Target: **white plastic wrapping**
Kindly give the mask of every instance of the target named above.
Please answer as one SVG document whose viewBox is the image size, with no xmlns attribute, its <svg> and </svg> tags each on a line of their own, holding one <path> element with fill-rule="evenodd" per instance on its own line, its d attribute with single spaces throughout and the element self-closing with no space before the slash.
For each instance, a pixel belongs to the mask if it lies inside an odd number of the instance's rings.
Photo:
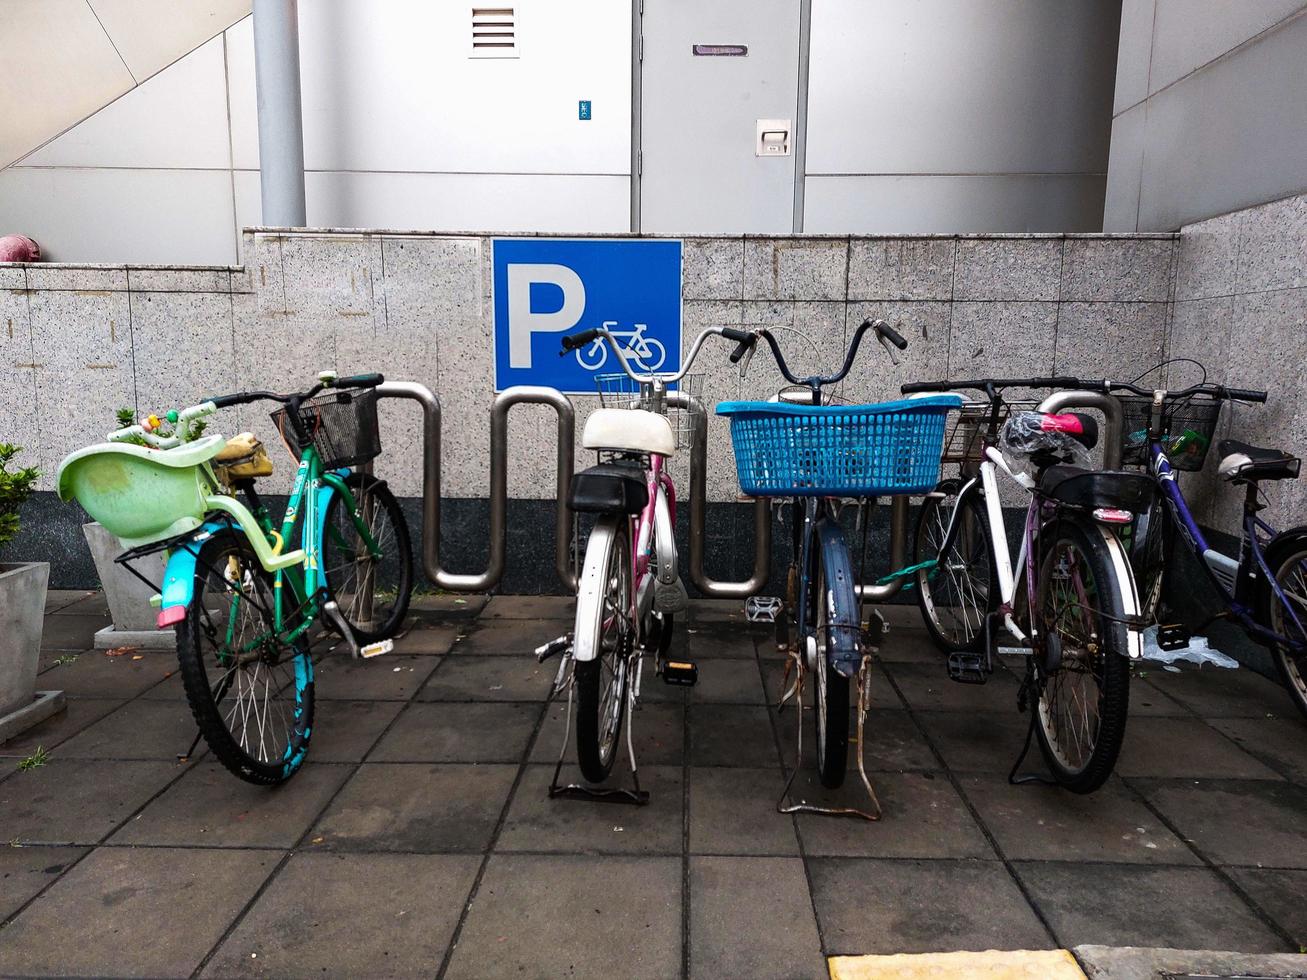
<svg viewBox="0 0 1307 980">
<path fill-rule="evenodd" d="M 1039 412 L 1024 411 L 1013 413 L 1000 429 L 998 446 L 1007 457 L 1027 458 L 1038 453 L 1050 454 L 1075 465 L 1088 466 L 1090 459 L 1090 451 L 1070 434 L 1050 427 L 1047 420 L 1051 417 Z"/>
</svg>

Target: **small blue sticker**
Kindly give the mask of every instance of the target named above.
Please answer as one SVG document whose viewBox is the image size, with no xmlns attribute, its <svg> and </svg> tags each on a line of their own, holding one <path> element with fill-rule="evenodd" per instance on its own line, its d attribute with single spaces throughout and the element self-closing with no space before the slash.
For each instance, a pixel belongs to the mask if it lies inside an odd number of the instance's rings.
<svg viewBox="0 0 1307 980">
<path fill-rule="evenodd" d="M 578 118 L 581 120 L 591 120 L 591 100 L 580 100 L 578 104 Z"/>
</svg>

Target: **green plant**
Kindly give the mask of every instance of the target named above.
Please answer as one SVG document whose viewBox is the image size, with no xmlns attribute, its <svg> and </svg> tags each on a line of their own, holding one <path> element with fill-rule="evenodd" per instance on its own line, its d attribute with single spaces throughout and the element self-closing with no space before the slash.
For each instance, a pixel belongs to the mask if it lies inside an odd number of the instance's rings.
<svg viewBox="0 0 1307 980">
<path fill-rule="evenodd" d="M 115 419 L 119 428 L 126 428 L 136 424 L 136 414 L 134 409 L 128 408 L 120 408 L 115 413 Z"/>
<path fill-rule="evenodd" d="M 33 491 L 34 484 L 39 474 L 36 468 L 28 467 L 12 470 L 8 468 L 12 460 L 22 451 L 20 447 L 6 443 L 0 443 L 0 547 L 17 537 L 20 525 L 19 511 Z"/>
<path fill-rule="evenodd" d="M 21 771 L 28 771 L 43 766 L 49 758 L 49 752 L 39 745 L 36 750 L 29 756 L 19 761 L 17 767 Z"/>
</svg>

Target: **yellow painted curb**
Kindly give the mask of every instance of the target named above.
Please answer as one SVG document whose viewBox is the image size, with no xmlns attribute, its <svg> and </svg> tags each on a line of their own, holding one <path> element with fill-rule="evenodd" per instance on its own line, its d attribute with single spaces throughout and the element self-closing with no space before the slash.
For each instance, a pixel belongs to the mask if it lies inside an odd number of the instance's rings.
<svg viewBox="0 0 1307 980">
<path fill-rule="evenodd" d="M 1011 951 L 989 950 L 980 952 L 966 952 L 848 956 L 833 957 L 828 960 L 831 980 L 936 980 L 943 977 L 952 980 L 1087 980 L 1074 958 L 1068 950 Z"/>
</svg>

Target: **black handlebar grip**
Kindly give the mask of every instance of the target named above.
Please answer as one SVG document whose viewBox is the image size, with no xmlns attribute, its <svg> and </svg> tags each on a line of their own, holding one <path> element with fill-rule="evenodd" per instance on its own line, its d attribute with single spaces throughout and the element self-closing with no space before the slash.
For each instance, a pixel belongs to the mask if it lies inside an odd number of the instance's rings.
<svg viewBox="0 0 1307 980">
<path fill-rule="evenodd" d="M 565 336 L 561 339 L 562 349 L 560 357 L 589 343 L 599 336 L 599 329 L 592 328 L 569 336 Z"/>
<path fill-rule="evenodd" d="M 902 384 L 900 390 L 902 394 L 907 394 L 936 391 L 943 391 L 948 390 L 949 386 L 943 382 L 915 382 Z"/>
<path fill-rule="evenodd" d="M 218 408 L 228 407 L 244 403 L 247 399 L 247 393 L 238 393 L 226 395 L 214 396 L 202 399 L 200 403 L 211 402 Z"/>
<path fill-rule="evenodd" d="M 751 334 L 749 339 L 740 341 L 736 348 L 729 357 L 730 363 L 738 363 L 742 357 L 752 349 L 756 340 Z"/>
<path fill-rule="evenodd" d="M 382 374 L 374 372 L 339 378 L 334 382 L 334 386 L 340 388 L 373 388 L 385 382 Z"/>
<path fill-rule="evenodd" d="M 757 340 L 756 335 L 751 332 L 729 327 L 723 327 L 721 330 L 721 335 L 728 339 L 736 341 L 739 343 L 752 345 Z"/>
<path fill-rule="evenodd" d="M 1226 387 L 1224 390 L 1226 394 L 1230 399 L 1248 402 L 1261 403 L 1265 403 L 1267 399 L 1267 392 L 1249 389 L 1235 388 Z"/>
<path fill-rule="evenodd" d="M 907 342 L 896 330 L 884 323 L 877 323 L 875 327 L 878 336 L 888 339 L 892 343 L 900 350 L 906 350 L 908 346 Z"/>
</svg>

